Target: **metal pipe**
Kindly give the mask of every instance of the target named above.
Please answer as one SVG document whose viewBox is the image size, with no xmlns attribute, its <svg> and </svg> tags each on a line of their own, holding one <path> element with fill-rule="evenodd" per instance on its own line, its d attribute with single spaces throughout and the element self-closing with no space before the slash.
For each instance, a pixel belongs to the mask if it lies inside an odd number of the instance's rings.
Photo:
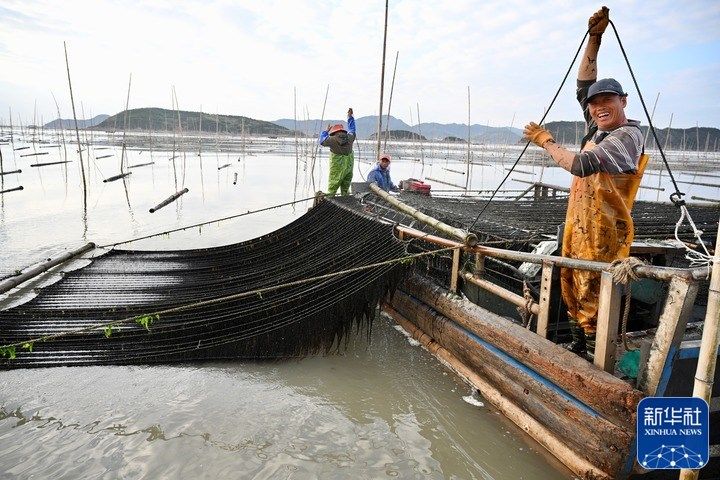
<svg viewBox="0 0 720 480">
<path fill-rule="evenodd" d="M 502 298 L 519 307 L 525 307 L 527 303 L 524 297 L 514 293 L 489 281 L 479 278 L 468 272 L 465 272 L 460 275 L 469 282 Z M 539 313 L 539 305 L 532 301 L 530 311 L 536 315 Z"/>
<path fill-rule="evenodd" d="M 16 187 L 4 190 L 0 190 L 0 194 L 10 193 L 11 192 L 16 191 L 20 191 L 24 189 L 24 187 L 23 186 L 20 186 Z"/>
<path fill-rule="evenodd" d="M 462 245 L 472 246 L 476 245 L 478 240 L 476 235 L 465 230 L 451 226 L 431 217 L 393 197 L 378 187 L 376 183 L 371 183 L 370 188 L 374 193 L 401 211 L 410 215 L 422 222 L 434 228 L 439 231 L 447 234 L 462 241 Z"/>
<path fill-rule="evenodd" d="M 13 174 L 17 174 L 22 172 L 21 168 L 16 170 L 10 171 L 0 172 L 0 176 L 8 175 Z"/>
<path fill-rule="evenodd" d="M 90 242 L 85 245 L 72 251 L 68 252 L 53 260 L 52 259 L 40 265 L 34 267 L 19 275 L 7 279 L 0 283 L 0 293 L 6 292 L 50 269 L 95 248 L 95 243 Z"/>
<path fill-rule="evenodd" d="M 487 256 L 509 260 L 539 264 L 547 262 L 560 267 L 600 272 L 609 270 L 610 264 L 602 262 L 547 255 L 536 254 L 496 248 L 479 245 L 475 245 L 470 248 L 465 247 L 465 250 L 471 253 L 479 253 Z M 674 277 L 679 277 L 690 280 L 707 278 L 708 269 L 703 267 L 688 269 L 647 265 L 635 267 L 634 271 L 637 275 L 644 278 L 651 278 L 664 281 L 668 281 Z M 452 240 L 430 235 L 418 230 L 398 225 L 395 229 L 402 231 L 404 235 L 411 236 L 445 247 L 464 247 L 459 243 Z"/>
</svg>

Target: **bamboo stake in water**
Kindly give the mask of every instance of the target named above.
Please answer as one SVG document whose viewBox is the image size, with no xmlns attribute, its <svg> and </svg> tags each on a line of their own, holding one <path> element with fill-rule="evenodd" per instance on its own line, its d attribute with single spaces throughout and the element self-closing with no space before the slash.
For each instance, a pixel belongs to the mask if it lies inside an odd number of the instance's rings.
<svg viewBox="0 0 720 480">
<path fill-rule="evenodd" d="M 82 150 L 81 146 L 78 126 L 71 81 L 68 57 L 67 52 L 66 43 L 63 42 L 68 80 L 74 122 L 78 147 L 78 152 L 80 159 L 80 164 L 83 187 L 83 209 L 84 215 L 86 215 L 87 209 L 87 188 L 84 165 L 82 155 Z"/>
<path fill-rule="evenodd" d="M 132 74 L 130 73 L 127 93 L 126 100 L 124 116 L 124 127 L 123 131 L 122 144 L 120 164 L 120 172 L 123 173 L 124 169 L 126 149 L 126 135 L 128 124 L 128 116 L 129 100 L 131 84 Z"/>
<path fill-rule="evenodd" d="M 383 103 L 384 81 L 387 34 L 388 16 L 389 0 L 386 0 L 385 5 L 385 14 L 384 29 L 383 44 L 381 70 L 380 88 L 379 103 L 378 118 L 377 131 L 377 146 L 376 159 L 380 157 L 381 151 L 382 115 Z"/>
<path fill-rule="evenodd" d="M 310 170 L 311 180 L 313 191 L 315 188 L 315 180 L 314 176 L 315 166 L 315 161 L 319 147 L 319 145 L 316 141 L 313 150 L 311 160 L 311 168 Z M 326 88 L 326 92 L 321 115 L 320 123 L 321 127 L 324 122 L 324 116 L 329 90 L 329 83 Z"/>
<path fill-rule="evenodd" d="M 383 151 L 387 152 L 387 144 L 390 134 L 389 135 L 390 118 L 390 114 L 393 95 L 397 64 L 399 55 L 399 51 L 397 51 L 396 56 L 391 84 L 391 89 L 389 97 L 389 102 L 388 107 L 386 124 L 385 131 L 386 135 L 385 136 Z"/>
<path fill-rule="evenodd" d="M 467 88 L 468 96 L 468 129 L 467 150 L 466 173 L 465 191 L 467 192 L 469 186 L 470 176 L 470 167 L 471 161 L 470 154 L 471 136 L 470 99 L 470 88 L 468 84 Z"/>
</svg>

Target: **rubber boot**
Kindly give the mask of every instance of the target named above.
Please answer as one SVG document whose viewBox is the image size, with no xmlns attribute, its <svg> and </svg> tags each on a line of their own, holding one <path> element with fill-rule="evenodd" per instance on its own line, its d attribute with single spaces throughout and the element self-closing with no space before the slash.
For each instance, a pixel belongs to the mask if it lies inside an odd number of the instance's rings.
<svg viewBox="0 0 720 480">
<path fill-rule="evenodd" d="M 595 333 L 589 334 L 585 333 L 586 351 L 591 354 L 595 354 L 594 353 L 596 345 L 596 335 Z"/>
<path fill-rule="evenodd" d="M 587 348 L 586 337 L 583 329 L 578 325 L 577 321 L 573 319 L 569 319 L 570 325 L 570 329 L 572 337 L 572 341 L 564 347 L 575 354 L 582 355 L 587 352 Z M 594 334 L 593 336 L 593 343 L 594 341 Z"/>
</svg>

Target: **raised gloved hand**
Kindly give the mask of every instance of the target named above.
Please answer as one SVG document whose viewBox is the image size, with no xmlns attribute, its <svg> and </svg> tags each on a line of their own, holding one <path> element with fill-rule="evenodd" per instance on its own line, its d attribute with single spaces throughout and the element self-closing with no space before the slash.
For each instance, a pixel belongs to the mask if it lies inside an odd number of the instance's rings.
<svg viewBox="0 0 720 480">
<path fill-rule="evenodd" d="M 353 115 L 353 109 L 351 108 L 349 108 L 347 114 L 348 117 L 352 117 Z"/>
<path fill-rule="evenodd" d="M 608 25 L 609 21 L 609 9 L 604 6 L 598 11 L 592 15 L 588 21 L 588 25 L 589 35 L 598 39 L 601 37 Z"/>
<path fill-rule="evenodd" d="M 523 135 L 527 140 L 532 142 L 542 148 L 546 142 L 550 141 L 554 141 L 554 139 L 550 132 L 537 124 L 531 121 L 529 124 L 524 127 Z"/>
</svg>

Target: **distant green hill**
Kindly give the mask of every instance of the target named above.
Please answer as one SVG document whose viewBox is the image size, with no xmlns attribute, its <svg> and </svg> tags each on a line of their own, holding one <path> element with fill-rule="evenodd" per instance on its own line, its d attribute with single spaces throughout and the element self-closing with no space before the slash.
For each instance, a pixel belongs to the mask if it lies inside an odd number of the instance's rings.
<svg viewBox="0 0 720 480">
<path fill-rule="evenodd" d="M 426 142 L 427 138 L 417 133 L 405 130 L 389 130 L 389 135 L 390 139 L 395 140 L 422 140 Z M 368 138 L 372 140 L 377 139 L 377 133 L 372 133 Z M 384 131 L 381 138 L 384 138 Z"/>
<path fill-rule="evenodd" d="M 698 139 L 700 151 L 717 151 L 720 147 L 720 129 L 709 127 L 694 127 L 686 129 L 670 129 L 670 135 L 668 139 L 668 128 L 660 129 L 656 127 L 656 132 L 664 148 L 667 140 L 668 149 L 694 151 L 698 150 Z M 545 127 L 550 131 L 558 142 L 562 144 L 573 144 L 584 137 L 585 122 L 556 121 L 546 123 Z M 651 133 L 648 138 L 647 146 L 655 149 L 655 143 Z M 648 127 L 641 125 L 644 136 Z"/>
<path fill-rule="evenodd" d="M 175 131 L 178 127 L 178 112 L 180 119 L 180 127 L 183 132 L 198 132 L 213 133 L 218 132 L 223 133 L 240 134 L 244 130 L 247 135 L 291 135 L 291 131 L 286 128 L 273 123 L 241 116 L 223 115 L 186 111 L 177 111 L 159 108 L 139 108 L 127 110 L 128 130 Z M 123 131 L 126 116 L 126 112 L 122 111 L 106 119 L 93 129 L 109 131 Z"/>
</svg>

